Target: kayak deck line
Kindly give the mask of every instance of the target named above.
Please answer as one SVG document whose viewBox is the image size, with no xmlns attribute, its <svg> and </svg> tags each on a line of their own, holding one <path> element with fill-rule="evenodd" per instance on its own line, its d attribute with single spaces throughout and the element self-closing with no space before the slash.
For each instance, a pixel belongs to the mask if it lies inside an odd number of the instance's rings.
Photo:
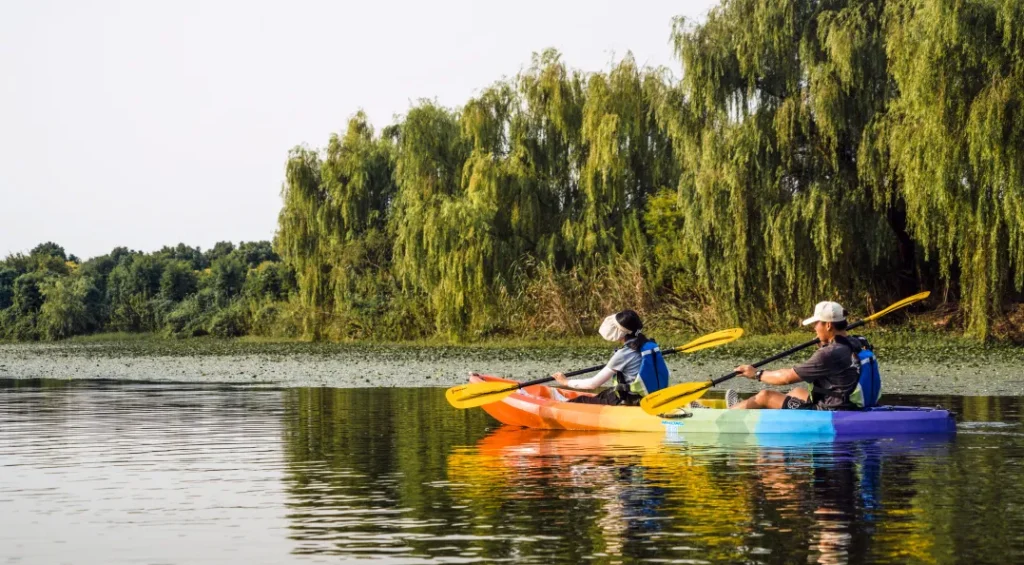
<svg viewBox="0 0 1024 565">
<path fill-rule="evenodd" d="M 510 425 L 538 429 L 650 432 L 660 432 L 675 437 L 685 434 L 806 435 L 824 438 L 847 437 L 887 437 L 899 435 L 955 434 L 956 429 L 954 416 L 946 409 L 897 406 L 884 406 L 858 411 L 774 410 L 726 410 L 720 401 L 704 401 L 711 407 L 658 416 L 648 414 L 639 407 L 582 404 L 560 401 L 553 396 L 552 389 L 544 385 L 534 385 L 520 390 L 500 401 L 482 406 L 485 411 L 500 422 Z M 470 377 L 470 382 L 516 382 L 495 376 L 480 375 Z M 558 395 L 565 399 L 593 395 L 587 392 L 559 389 Z"/>
</svg>

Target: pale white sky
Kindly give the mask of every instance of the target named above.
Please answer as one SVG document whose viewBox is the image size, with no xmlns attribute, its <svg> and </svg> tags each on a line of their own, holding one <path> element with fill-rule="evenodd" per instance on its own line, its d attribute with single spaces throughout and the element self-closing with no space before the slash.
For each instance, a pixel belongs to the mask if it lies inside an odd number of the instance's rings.
<svg viewBox="0 0 1024 565">
<path fill-rule="evenodd" d="M 362 107 L 379 130 L 421 98 L 432 98 L 456 108 L 488 84 L 521 71 L 533 52 L 555 46 L 569 66 L 587 71 L 603 70 L 631 49 L 640 64 L 667 66 L 680 74 L 669 43 L 672 16 L 702 17 L 716 1 L 633 0 L 628 2 L 532 0 L 494 2 L 461 0 L 356 2 L 317 0 L 123 0 L 2 0 L 0 10 L 0 257 L 52 240 L 85 259 L 121 246 L 150 251 L 181 242 L 206 249 L 218 241 L 272 239 L 275 230 L 287 150 L 300 143 L 322 148 L 331 132 L 341 131 L 350 116 Z"/>
</svg>

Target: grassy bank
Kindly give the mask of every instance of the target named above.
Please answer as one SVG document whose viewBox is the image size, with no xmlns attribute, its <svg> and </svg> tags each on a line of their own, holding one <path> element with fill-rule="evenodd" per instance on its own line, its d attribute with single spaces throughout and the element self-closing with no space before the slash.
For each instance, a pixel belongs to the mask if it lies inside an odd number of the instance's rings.
<svg viewBox="0 0 1024 565">
<path fill-rule="evenodd" d="M 428 339 L 398 342 L 362 341 L 332 342 L 313 342 L 308 340 L 249 337 L 226 339 L 207 337 L 176 339 L 149 333 L 106 333 L 72 338 L 61 342 L 17 345 L 44 351 L 87 351 L 92 354 L 123 356 L 284 355 L 347 355 L 363 353 L 367 355 L 443 355 L 447 352 L 468 354 L 507 353 L 532 356 L 556 355 L 579 356 L 580 360 L 602 355 L 615 347 L 599 337 L 574 338 L 491 338 L 464 344 L 454 344 L 442 339 Z M 987 362 L 1011 363 L 1017 361 L 1024 363 L 1024 347 L 1006 343 L 984 343 L 947 332 L 869 330 L 861 333 L 869 339 L 880 358 L 887 361 L 908 361 L 971 366 Z M 700 352 L 692 357 L 702 359 L 760 359 L 814 338 L 814 334 L 807 330 L 782 334 L 747 335 L 732 344 Z M 669 334 L 655 336 L 663 347 L 678 346 L 694 338 L 695 334 Z M 800 359 L 809 355 L 809 350 L 792 358 Z"/>
<path fill-rule="evenodd" d="M 479 371 L 522 379 L 536 378 L 557 370 L 569 370 L 600 363 L 607 358 L 613 347 L 599 338 L 538 340 L 491 339 L 461 346 L 431 340 L 397 343 L 363 342 L 335 343 L 245 338 L 221 339 L 207 337 L 179 340 L 148 334 L 101 334 L 55 342 L 0 344 L 0 378 L 92 379 L 210 384 L 254 384 L 291 387 L 445 387 L 465 381 L 467 371 Z M 886 393 L 957 395 L 1024 395 L 1024 379 L 1019 371 L 1024 362 L 1024 347 L 984 343 L 936 332 L 896 332 L 869 329 L 866 333 L 873 340 L 880 359 Z M 724 374 L 740 363 L 751 362 L 813 338 L 809 331 L 788 334 L 747 336 L 727 346 L 669 358 L 673 382 L 702 380 Z M 669 347 L 684 343 L 695 337 L 687 335 L 658 336 L 661 343 Z M 759 384 L 737 378 L 727 385 L 743 392 L 754 392 Z M 808 357 L 810 349 L 772 366 L 779 367 Z"/>
</svg>

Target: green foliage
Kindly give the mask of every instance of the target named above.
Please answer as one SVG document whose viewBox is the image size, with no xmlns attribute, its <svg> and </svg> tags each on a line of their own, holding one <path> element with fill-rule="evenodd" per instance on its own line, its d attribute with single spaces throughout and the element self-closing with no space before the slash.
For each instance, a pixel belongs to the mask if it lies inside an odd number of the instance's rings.
<svg viewBox="0 0 1024 565">
<path fill-rule="evenodd" d="M 236 302 L 214 314 L 208 326 L 208 333 L 216 337 L 228 338 L 229 337 L 238 337 L 248 333 L 248 324 L 247 315 L 240 303 Z"/>
<path fill-rule="evenodd" d="M 30 341 L 39 339 L 40 336 L 36 326 L 38 316 L 38 312 L 20 313 L 13 308 L 9 308 L 0 312 L 0 337 L 7 339 L 21 341 Z"/>
<path fill-rule="evenodd" d="M 934 0 L 893 0 L 886 5 L 886 49 L 892 79 L 900 91 L 876 131 L 877 174 L 891 174 L 906 206 L 909 227 L 922 246 L 938 258 L 943 278 L 960 284 L 970 334 L 987 337 L 993 314 L 999 313 L 1009 285 L 1018 291 L 1024 290 L 1024 88 L 1024 10 L 1013 0 L 957 2 Z"/>
<path fill-rule="evenodd" d="M 89 332 L 96 328 L 96 302 L 99 298 L 99 293 L 90 279 L 83 277 L 62 277 L 50 280 L 42 289 L 42 293 L 45 298 L 37 321 L 38 331 L 45 339 L 58 340 Z"/>
<path fill-rule="evenodd" d="M 125 247 L 117 247 L 109 254 L 109 258 L 113 261 L 114 265 L 120 264 L 123 261 L 131 256 L 140 254 L 141 252 L 133 251 Z"/>
<path fill-rule="evenodd" d="M 42 272 L 32 272 L 21 275 L 14 280 L 13 291 L 12 307 L 18 315 L 34 314 L 39 311 L 43 303 L 43 295 L 41 289 L 47 278 L 46 274 Z"/>
<path fill-rule="evenodd" d="M 255 241 L 253 242 L 241 242 L 239 246 L 233 253 L 250 269 L 255 268 L 262 263 L 271 262 L 279 262 L 280 258 L 274 250 L 272 244 L 268 241 Z"/>
<path fill-rule="evenodd" d="M 190 263 L 178 260 L 167 264 L 161 276 L 160 287 L 160 296 L 166 300 L 179 302 L 198 290 L 198 276 Z"/>
<path fill-rule="evenodd" d="M 111 303 L 116 305 L 126 301 L 133 296 L 139 296 L 147 300 L 158 295 L 160 291 L 163 271 L 166 264 L 155 256 L 138 254 L 125 257 L 118 265 L 111 270 L 107 280 L 107 293 Z"/>
<path fill-rule="evenodd" d="M 674 184 L 678 175 L 667 134 L 656 122 L 654 109 L 665 88 L 661 71 L 639 70 L 629 56 L 607 75 L 596 74 L 586 84 L 582 75 L 569 72 L 554 51 L 535 57 L 532 67 L 513 81 L 495 84 L 456 113 L 427 102 L 413 108 L 399 127 L 396 163 L 397 192 L 391 223 L 394 240 L 393 265 L 404 295 L 427 298 L 434 317 L 434 332 L 453 337 L 494 331 L 509 316 L 507 296 L 520 294 L 524 287 L 517 271 L 524 260 L 535 265 L 534 259 L 566 268 L 577 267 L 595 275 L 620 259 L 629 242 L 638 242 L 641 254 L 645 245 L 640 218 L 646 198 L 661 185 Z"/>
<path fill-rule="evenodd" d="M 63 247 L 53 242 L 47 242 L 38 245 L 30 251 L 30 256 L 37 257 L 50 257 L 58 259 L 62 262 L 64 262 L 68 260 L 67 256 Z"/>
<path fill-rule="evenodd" d="M 111 305 L 110 317 L 108 327 L 114 331 L 131 332 L 155 331 L 161 324 L 161 307 L 160 301 L 146 298 L 143 294 L 130 294 L 120 298 L 117 302 Z"/>
<path fill-rule="evenodd" d="M 320 312 L 329 307 L 332 294 L 329 263 L 330 239 L 320 237 L 319 214 L 326 201 L 326 192 L 321 186 L 321 162 L 316 152 L 296 146 L 290 153 L 286 169 L 286 179 L 282 192 L 284 205 L 279 215 L 278 230 L 275 240 L 275 248 L 284 260 L 295 270 L 299 288 L 298 299 L 303 310 L 310 313 L 302 322 L 302 332 L 316 338 L 321 337 L 322 327 Z"/>
<path fill-rule="evenodd" d="M 587 149 L 587 157 L 580 171 L 581 211 L 576 217 L 570 216 L 563 226 L 563 234 L 574 246 L 577 258 L 574 263 L 591 269 L 603 266 L 623 251 L 625 243 L 632 237 L 644 237 L 637 229 L 640 224 L 628 218 L 642 214 L 647 198 L 660 188 L 676 185 L 678 177 L 671 144 L 666 131 L 657 123 L 655 109 L 667 86 L 660 72 L 638 70 L 631 56 L 627 56 L 608 75 L 596 74 L 591 77 L 587 86 L 581 129 L 582 142 Z"/>
<path fill-rule="evenodd" d="M 63 247 L 50 243 L 37 246 L 30 255 L 12 255 L 0 263 L 0 339 L 60 339 L 100 331 L 141 332 L 163 331 L 178 337 L 204 335 L 212 331 L 220 335 L 235 335 L 250 328 L 250 305 L 255 312 L 260 306 L 286 300 L 297 289 L 293 271 L 281 263 L 269 242 L 242 242 L 237 249 L 230 242 L 223 242 L 209 254 L 217 257 L 214 267 L 198 271 L 196 265 L 205 265 L 207 255 L 198 248 L 181 244 L 148 254 L 121 248 L 84 262 L 62 260 Z M 286 317 L 264 317 L 263 321 L 283 324 L 281 330 L 265 328 L 272 335 L 294 335 L 294 328 Z M 250 262 L 263 261 L 253 267 L 254 283 L 245 284 Z M 246 303 L 236 300 L 244 288 Z"/>
<path fill-rule="evenodd" d="M 51 242 L 37 245 L 30 253 L 29 257 L 34 264 L 29 268 L 33 270 L 46 272 L 58 275 L 64 275 L 69 273 L 68 259 L 64 250 L 61 246 Z"/>
<path fill-rule="evenodd" d="M 209 323 L 217 307 L 217 297 L 212 289 L 206 289 L 188 297 L 177 305 L 174 309 L 169 312 L 165 318 L 164 330 L 169 336 L 181 338 L 207 335 Z"/>
<path fill-rule="evenodd" d="M 167 260 L 183 261 L 189 264 L 192 270 L 200 270 L 209 266 L 206 257 L 199 247 L 190 247 L 181 242 L 177 246 L 173 247 L 165 246 L 156 254 Z"/>
<path fill-rule="evenodd" d="M 90 259 L 80 264 L 78 269 L 78 273 L 83 276 L 87 276 L 91 278 L 95 281 L 97 288 L 102 295 L 107 295 L 107 282 L 109 274 L 117 265 L 117 261 L 112 254 L 107 254 Z"/>
<path fill-rule="evenodd" d="M 18 272 L 14 269 L 6 267 L 0 267 L 0 310 L 4 310 L 13 304 L 14 292 L 14 281 L 18 276 Z"/>
<path fill-rule="evenodd" d="M 233 298 L 241 292 L 247 276 L 247 266 L 237 255 L 229 254 L 214 261 L 211 267 L 211 277 L 210 284 L 220 297 L 227 299 Z"/>
<path fill-rule="evenodd" d="M 726 0 L 699 23 L 677 20 L 672 37 L 684 73 L 677 83 L 662 69 L 640 69 L 629 55 L 605 73 L 586 75 L 568 70 L 554 50 L 538 54 L 520 76 L 491 86 L 457 110 L 422 101 L 378 139 L 359 114 L 343 136 L 332 136 L 323 158 L 309 149 L 296 149 L 290 158 L 278 242 L 284 260 L 298 272 L 298 292 L 319 328 L 340 324 L 354 334 L 386 331 L 368 320 L 397 303 L 427 305 L 434 333 L 457 337 L 515 327 L 518 319 L 533 319 L 559 331 L 578 332 L 617 300 L 595 298 L 607 291 L 653 307 L 666 321 L 694 329 L 741 322 L 754 327 L 786 327 L 818 299 L 837 298 L 860 311 L 888 298 L 944 284 L 950 297 L 961 295 L 969 332 L 983 337 L 1004 304 L 1024 290 L 1024 198 L 1021 10 L 1015 2 L 907 0 L 880 3 L 867 0 Z M 391 254 L 378 254 L 376 278 L 365 275 L 369 233 L 385 217 Z M 545 319 L 534 304 L 543 295 L 558 314 Z"/>
<path fill-rule="evenodd" d="M 835 2 L 736 0 L 722 3 L 699 27 L 678 21 L 674 41 L 686 74 L 679 86 L 684 105 L 662 109 L 687 171 L 678 186 L 681 227 L 678 249 L 671 251 L 684 271 L 691 274 L 699 292 L 715 302 L 734 322 L 766 314 L 781 322 L 828 296 L 852 302 L 869 293 L 892 291 L 884 285 L 893 266 L 894 230 L 877 204 L 876 187 L 857 176 L 857 155 L 871 121 L 885 108 L 887 79 L 878 2 L 854 0 Z"/>
<path fill-rule="evenodd" d="M 8 256 L 2 263 L 5 267 L 14 270 L 21 274 L 37 271 L 49 273 L 55 275 L 67 275 L 70 269 L 63 248 L 52 243 L 46 243 L 35 247 L 29 255 L 19 253 Z"/>
<path fill-rule="evenodd" d="M 245 281 L 243 292 L 246 296 L 259 300 L 264 299 L 274 301 L 285 301 L 295 288 L 294 274 L 280 262 L 273 262 L 267 261 L 250 271 Z"/>
<path fill-rule="evenodd" d="M 287 330 L 282 331 L 282 326 L 286 326 L 282 322 L 283 315 L 282 310 L 282 304 L 277 302 L 268 302 L 257 305 L 251 316 L 250 321 L 249 333 L 253 335 L 269 337 L 275 336 L 286 337 L 294 337 L 294 333 Z"/>
<path fill-rule="evenodd" d="M 215 243 L 214 247 L 206 252 L 203 257 L 204 265 L 211 265 L 215 261 L 230 254 L 235 251 L 234 243 L 225 241 Z"/>
<path fill-rule="evenodd" d="M 13 270 L 20 274 L 35 270 L 36 262 L 32 257 L 19 253 L 9 255 L 3 262 L 5 267 Z"/>
<path fill-rule="evenodd" d="M 373 130 L 362 111 L 350 120 L 344 136 L 332 135 L 327 146 L 321 173 L 327 208 L 319 219 L 323 228 L 339 242 L 347 242 L 357 240 L 370 229 L 384 229 L 387 218 L 387 208 L 396 191 L 393 179 L 393 149 L 388 138 L 375 139 Z"/>
<path fill-rule="evenodd" d="M 394 234 L 394 269 L 404 291 L 428 297 L 436 313 L 435 324 L 440 333 L 456 332 L 463 328 L 484 300 L 488 282 L 483 263 L 490 248 L 488 229 L 494 205 L 484 197 L 478 199 L 462 198 L 461 178 L 468 147 L 461 135 L 457 114 L 425 101 L 411 110 L 402 125 L 398 143 L 395 175 L 399 190 L 392 219 L 392 230 Z"/>
</svg>

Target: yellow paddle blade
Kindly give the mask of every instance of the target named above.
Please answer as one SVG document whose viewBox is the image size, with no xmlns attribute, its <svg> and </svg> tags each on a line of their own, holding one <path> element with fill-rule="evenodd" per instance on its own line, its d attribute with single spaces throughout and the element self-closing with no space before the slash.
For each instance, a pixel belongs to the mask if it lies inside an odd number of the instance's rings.
<svg viewBox="0 0 1024 565">
<path fill-rule="evenodd" d="M 713 386 L 709 380 L 704 382 L 697 382 L 683 383 L 666 388 L 647 395 L 641 399 L 640 405 L 645 412 L 654 415 L 660 415 L 686 406 L 691 402 L 703 396 Z"/>
<path fill-rule="evenodd" d="M 461 409 L 476 407 L 498 401 L 518 389 L 518 385 L 505 382 L 479 382 L 455 386 L 448 389 L 445 394 L 448 401 L 453 407 Z"/>
<path fill-rule="evenodd" d="M 686 405 L 700 397 L 712 386 L 710 382 L 698 382 L 696 383 L 684 383 L 663 389 L 647 395 L 641 401 L 641 406 L 647 412 L 655 415 L 664 413 Z M 732 328 L 705 335 L 679 347 L 674 348 L 674 351 L 682 353 L 690 353 L 704 349 L 723 345 L 734 341 L 743 335 L 744 330 L 740 328 Z"/>
<path fill-rule="evenodd" d="M 673 351 L 681 353 L 690 353 L 708 348 L 715 347 L 729 343 L 736 340 L 744 334 L 744 330 L 740 328 L 731 328 L 702 336 L 688 343 L 673 349 Z"/>
<path fill-rule="evenodd" d="M 911 304 L 924 300 L 930 295 L 930 291 L 925 291 L 902 300 L 891 305 L 885 309 L 863 319 L 864 322 L 870 322 L 875 320 L 894 311 L 905 307 Z"/>
</svg>

